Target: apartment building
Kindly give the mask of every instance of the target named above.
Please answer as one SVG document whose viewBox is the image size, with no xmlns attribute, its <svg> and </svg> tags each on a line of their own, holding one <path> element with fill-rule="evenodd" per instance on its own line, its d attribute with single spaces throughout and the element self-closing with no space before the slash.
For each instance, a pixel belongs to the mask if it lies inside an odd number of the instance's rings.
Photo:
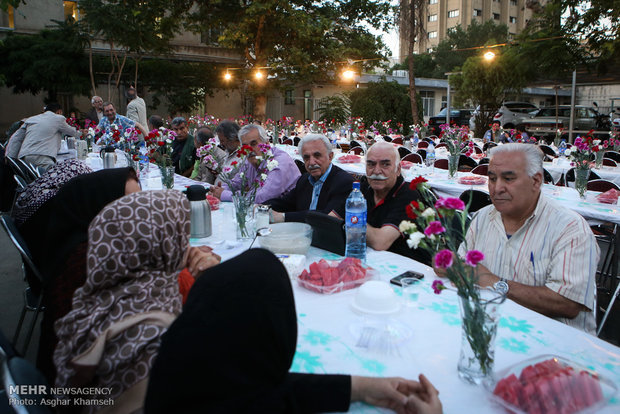
<svg viewBox="0 0 620 414">
<path fill-rule="evenodd" d="M 441 41 L 447 37 L 448 30 L 459 25 L 465 30 L 474 19 L 480 23 L 491 19 L 498 24 L 504 23 L 508 26 L 510 35 L 514 36 L 524 29 L 533 13 L 532 9 L 528 8 L 533 3 L 539 6 L 540 3 L 527 0 L 424 0 L 424 27 L 426 35 L 418 39 L 414 47 L 415 53 L 427 53 L 432 51 Z M 400 60 L 403 62 L 408 52 L 408 36 L 410 23 L 402 18 L 399 24 L 399 33 L 400 45 L 399 50 Z M 408 7 L 410 0 L 401 0 L 401 16 L 407 14 L 402 12 L 404 7 Z"/>
</svg>

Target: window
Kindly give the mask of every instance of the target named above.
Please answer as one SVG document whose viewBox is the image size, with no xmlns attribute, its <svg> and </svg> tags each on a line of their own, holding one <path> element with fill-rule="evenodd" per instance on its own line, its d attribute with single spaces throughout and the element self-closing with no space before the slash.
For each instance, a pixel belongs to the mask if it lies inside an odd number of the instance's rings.
<svg viewBox="0 0 620 414">
<path fill-rule="evenodd" d="M 498 13 L 493 13 L 493 19 L 495 20 L 499 20 L 500 18 L 500 14 Z"/>
<path fill-rule="evenodd" d="M 201 42 L 202 44 L 218 46 L 219 44 L 219 37 L 223 31 L 220 25 L 217 27 L 210 27 L 205 30 L 201 31 Z"/>
<path fill-rule="evenodd" d="M 64 12 L 64 16 L 65 20 L 70 19 L 77 21 L 79 20 L 79 14 L 77 5 L 77 1 L 63 1 Z"/>
<path fill-rule="evenodd" d="M 428 4 L 437 4 L 437 0 L 428 0 Z"/>
<path fill-rule="evenodd" d="M 437 21 L 437 14 L 433 14 L 428 16 L 428 22 L 432 22 Z"/>
<path fill-rule="evenodd" d="M 0 27 L 14 29 L 14 10 L 12 6 L 8 6 L 8 8 L 6 12 L 4 12 L 0 11 Z"/>
<path fill-rule="evenodd" d="M 482 16 L 482 10 L 480 9 L 473 9 L 473 16 Z"/>
<path fill-rule="evenodd" d="M 437 32 L 435 31 L 430 31 L 432 32 L 428 32 L 428 39 L 438 38 L 437 37 Z"/>
<path fill-rule="evenodd" d="M 294 90 L 292 89 L 289 89 L 285 90 L 285 95 L 284 104 L 287 105 L 293 105 L 295 104 L 294 97 Z"/>
<path fill-rule="evenodd" d="M 441 108 L 443 108 L 447 107 L 447 96 L 445 95 L 443 95 L 441 99 Z"/>
<path fill-rule="evenodd" d="M 311 120 L 312 120 L 313 109 L 312 94 L 310 90 L 304 90 L 304 119 Z"/>
<path fill-rule="evenodd" d="M 509 22 L 512 23 L 517 23 L 517 18 L 513 16 L 510 16 L 509 18 Z"/>
<path fill-rule="evenodd" d="M 517 0 L 510 0 L 510 5 L 513 6 L 517 6 L 518 4 L 517 5 Z"/>
<path fill-rule="evenodd" d="M 423 115 L 426 117 L 434 116 L 434 112 L 435 92 L 433 91 L 420 91 L 421 98 L 423 107 Z"/>
<path fill-rule="evenodd" d="M 460 10 L 456 9 L 448 12 L 448 18 L 454 18 L 459 16 L 459 11 Z"/>
</svg>

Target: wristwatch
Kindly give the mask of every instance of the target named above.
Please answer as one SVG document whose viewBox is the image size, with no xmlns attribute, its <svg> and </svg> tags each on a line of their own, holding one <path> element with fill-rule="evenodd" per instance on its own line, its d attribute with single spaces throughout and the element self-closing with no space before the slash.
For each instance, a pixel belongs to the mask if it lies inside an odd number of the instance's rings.
<svg viewBox="0 0 620 414">
<path fill-rule="evenodd" d="M 505 296 L 507 296 L 507 295 L 509 291 L 509 286 L 506 279 L 502 278 L 500 278 L 500 280 L 493 285 L 493 287 L 496 291 Z"/>
</svg>

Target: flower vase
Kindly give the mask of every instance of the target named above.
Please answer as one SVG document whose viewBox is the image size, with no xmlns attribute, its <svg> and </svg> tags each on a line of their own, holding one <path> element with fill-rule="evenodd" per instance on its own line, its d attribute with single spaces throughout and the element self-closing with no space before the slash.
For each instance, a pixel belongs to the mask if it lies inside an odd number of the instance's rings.
<svg viewBox="0 0 620 414">
<path fill-rule="evenodd" d="M 448 174 L 450 178 L 454 178 L 457 174 L 458 168 L 459 155 L 449 155 L 448 158 Z"/>
<path fill-rule="evenodd" d="M 160 164 L 159 169 L 160 167 L 162 185 L 164 189 L 173 189 L 174 185 L 174 178 L 175 170 L 174 166 L 161 166 Z"/>
<path fill-rule="evenodd" d="M 590 174 L 590 168 L 583 169 L 575 168 L 574 173 L 575 171 L 575 188 L 579 194 L 580 198 L 585 200 L 586 196 L 588 178 Z"/>
<path fill-rule="evenodd" d="M 462 335 L 460 355 L 458 366 L 458 373 L 460 378 L 467 382 L 478 385 L 492 375 L 494 363 L 495 340 L 499 319 L 500 305 L 505 301 L 505 296 L 493 289 L 487 288 L 476 288 L 474 294 L 476 298 L 471 296 L 466 298 L 459 296 L 459 301 L 462 319 Z"/>
<path fill-rule="evenodd" d="M 599 151 L 595 153 L 595 168 L 599 169 L 603 166 L 604 151 Z"/>
<path fill-rule="evenodd" d="M 140 179 L 140 166 L 138 161 L 133 160 L 132 154 L 126 153 L 125 154 L 127 162 L 127 166 L 133 168 L 139 181 Z"/>
<path fill-rule="evenodd" d="M 240 240 L 252 238 L 254 237 L 254 219 L 253 215 L 254 211 L 254 199 L 255 194 L 244 194 L 239 192 L 232 195 L 232 199 L 235 210 L 235 217 L 237 225 L 237 239 Z"/>
</svg>

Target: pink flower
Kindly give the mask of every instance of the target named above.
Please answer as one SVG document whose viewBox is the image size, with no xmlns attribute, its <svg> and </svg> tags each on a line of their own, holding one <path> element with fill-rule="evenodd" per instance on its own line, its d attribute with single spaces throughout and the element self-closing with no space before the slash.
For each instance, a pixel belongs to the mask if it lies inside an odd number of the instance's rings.
<svg viewBox="0 0 620 414">
<path fill-rule="evenodd" d="M 466 263 L 470 266 L 475 267 L 478 263 L 484 259 L 484 254 L 481 252 L 477 250 L 471 250 L 466 253 Z"/>
<path fill-rule="evenodd" d="M 453 263 L 453 254 L 450 250 L 446 249 L 439 251 L 435 256 L 434 261 L 435 267 L 439 268 L 443 268 L 446 269 L 451 267 Z"/>
<path fill-rule="evenodd" d="M 434 280 L 432 284 L 432 288 L 435 294 L 440 294 L 442 290 L 446 289 L 446 288 L 442 281 L 438 280 Z"/>
<path fill-rule="evenodd" d="M 435 234 L 440 234 L 445 232 L 446 230 L 441 224 L 439 221 L 433 221 L 429 223 L 428 227 L 424 230 L 424 235 L 429 236 Z"/>
<path fill-rule="evenodd" d="M 465 206 L 464 202 L 461 200 L 457 198 L 440 198 L 435 204 L 436 209 L 437 208 L 441 208 L 453 210 L 464 210 Z"/>
</svg>

